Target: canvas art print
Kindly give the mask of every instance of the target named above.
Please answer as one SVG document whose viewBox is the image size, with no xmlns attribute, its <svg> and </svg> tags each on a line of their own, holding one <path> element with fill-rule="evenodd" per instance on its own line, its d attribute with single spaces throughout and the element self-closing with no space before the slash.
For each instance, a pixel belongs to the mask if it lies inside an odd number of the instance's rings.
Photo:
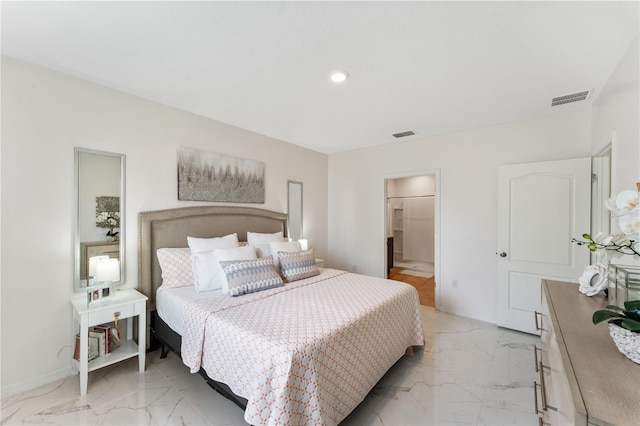
<svg viewBox="0 0 640 426">
<path fill-rule="evenodd" d="M 265 188 L 264 183 L 265 164 L 259 161 L 246 159 L 225 155 L 184 147 L 179 147 L 178 152 L 178 199 L 185 201 L 203 201 L 249 203 L 264 203 Z"/>
</svg>

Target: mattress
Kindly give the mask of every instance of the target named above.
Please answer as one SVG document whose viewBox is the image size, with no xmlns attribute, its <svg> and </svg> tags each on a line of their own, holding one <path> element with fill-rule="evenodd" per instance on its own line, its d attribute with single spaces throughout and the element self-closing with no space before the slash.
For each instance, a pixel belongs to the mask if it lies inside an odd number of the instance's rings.
<svg viewBox="0 0 640 426">
<path fill-rule="evenodd" d="M 159 287 L 156 293 L 156 310 L 161 319 L 175 332 L 182 336 L 184 333 L 184 313 L 186 306 L 199 300 L 210 298 L 221 297 L 225 298 L 229 297 L 223 294 L 221 290 L 197 293 L 194 286 L 186 286 L 188 287 L 168 288 Z"/>
</svg>

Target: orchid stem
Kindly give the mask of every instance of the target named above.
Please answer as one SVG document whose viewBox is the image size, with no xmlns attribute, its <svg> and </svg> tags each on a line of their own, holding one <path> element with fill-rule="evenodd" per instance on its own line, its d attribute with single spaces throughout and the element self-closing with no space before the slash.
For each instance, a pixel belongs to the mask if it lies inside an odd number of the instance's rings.
<svg viewBox="0 0 640 426">
<path fill-rule="evenodd" d="M 588 240 L 579 240 L 572 237 L 572 241 L 580 245 L 587 245 L 590 251 L 594 252 L 598 250 L 610 250 L 618 252 L 622 254 L 629 255 L 635 255 L 640 256 L 640 252 L 637 251 L 634 247 L 635 240 L 628 241 L 627 244 L 619 245 L 614 243 L 606 244 L 599 243 L 590 238 Z"/>
</svg>

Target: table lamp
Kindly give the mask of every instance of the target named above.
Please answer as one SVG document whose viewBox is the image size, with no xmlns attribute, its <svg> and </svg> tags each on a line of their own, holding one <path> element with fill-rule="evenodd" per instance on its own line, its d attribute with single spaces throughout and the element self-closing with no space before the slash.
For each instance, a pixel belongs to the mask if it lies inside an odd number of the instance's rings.
<svg viewBox="0 0 640 426">
<path fill-rule="evenodd" d="M 119 260 L 110 258 L 106 257 L 108 258 L 100 261 L 96 262 L 96 274 L 94 277 L 94 281 L 97 283 L 110 284 L 114 282 L 120 281 L 120 269 Z"/>
</svg>

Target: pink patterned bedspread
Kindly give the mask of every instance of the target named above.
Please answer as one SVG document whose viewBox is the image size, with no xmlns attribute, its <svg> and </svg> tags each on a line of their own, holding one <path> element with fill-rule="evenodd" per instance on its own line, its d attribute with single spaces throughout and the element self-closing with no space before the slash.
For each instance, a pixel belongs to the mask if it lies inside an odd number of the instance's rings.
<svg viewBox="0 0 640 426">
<path fill-rule="evenodd" d="M 394 363 L 402 357 L 408 347 L 425 345 L 417 291 L 405 283 L 324 268 L 321 275 L 292 283 L 283 287 L 237 297 L 223 297 L 198 301 L 186 306 L 184 317 L 185 330 L 181 350 L 184 363 L 195 373 L 202 367 L 212 379 L 225 383 L 238 395 L 248 399 L 244 419 L 252 425 L 336 425 L 354 409 Z"/>
</svg>

